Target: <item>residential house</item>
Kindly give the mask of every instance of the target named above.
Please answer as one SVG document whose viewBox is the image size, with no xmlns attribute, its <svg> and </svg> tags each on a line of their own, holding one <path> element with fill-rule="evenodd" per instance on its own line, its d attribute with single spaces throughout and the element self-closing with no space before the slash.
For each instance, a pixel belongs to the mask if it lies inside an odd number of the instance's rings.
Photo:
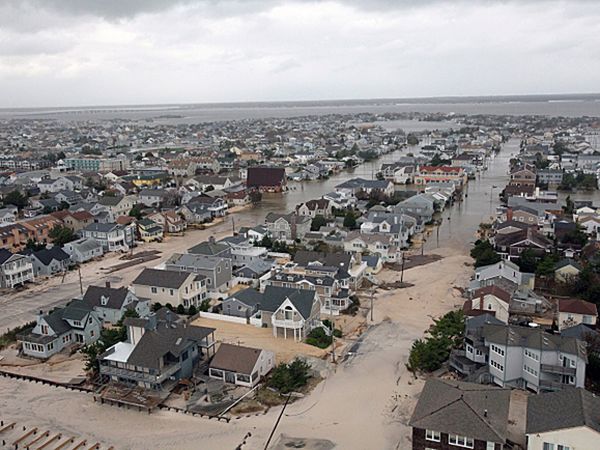
<svg viewBox="0 0 600 450">
<path fill-rule="evenodd" d="M 366 253 L 380 256 L 383 262 L 396 262 L 399 258 L 399 248 L 393 244 L 393 235 L 382 233 L 371 233 L 367 234 L 356 231 L 351 231 L 346 237 L 343 244 L 345 252 L 356 253 L 362 254 Z"/>
<path fill-rule="evenodd" d="M 170 304 L 174 307 L 181 305 L 185 308 L 192 306 L 199 307 L 203 300 L 207 299 L 207 281 L 205 276 L 201 274 L 168 269 L 164 270 L 145 268 L 132 283 L 132 287 L 133 291 L 138 298 L 148 298 L 152 304 L 158 303 L 164 306 Z"/>
<path fill-rule="evenodd" d="M 507 260 L 503 260 L 494 264 L 479 267 L 475 269 L 475 278 L 470 285 L 470 290 L 475 290 L 481 287 L 487 286 L 495 284 L 497 279 L 503 279 L 512 284 L 515 285 L 515 289 L 519 287 L 527 288 L 532 290 L 535 285 L 535 275 L 521 272 L 519 266 L 512 262 Z"/>
<path fill-rule="evenodd" d="M 193 204 L 189 203 L 179 208 L 178 213 L 182 215 L 188 224 L 200 224 L 204 223 L 209 222 L 213 219 L 213 212 L 208 210 L 207 205 L 200 203 Z"/>
<path fill-rule="evenodd" d="M 23 254 L 26 254 L 32 263 L 35 277 L 46 276 L 51 276 L 60 273 L 66 272 L 71 264 L 70 255 L 57 246 L 53 246 L 52 248 L 45 248 L 37 251 L 27 250 L 23 251 Z"/>
<path fill-rule="evenodd" d="M 261 317 L 262 324 L 272 328 L 274 336 L 285 339 L 292 338 L 297 341 L 304 340 L 312 330 L 320 325 L 320 316 L 321 304 L 317 291 L 270 286 L 267 286 L 262 295 L 257 314 Z"/>
<path fill-rule="evenodd" d="M 183 233 L 187 227 L 186 223 L 178 213 L 173 210 L 164 211 L 155 213 L 148 216 L 149 219 L 161 225 L 163 229 L 163 233 L 168 234 L 176 234 Z"/>
<path fill-rule="evenodd" d="M 175 253 L 165 262 L 165 268 L 171 271 L 183 271 L 190 272 L 201 275 L 205 278 L 206 289 L 211 292 L 224 292 L 230 288 L 232 283 L 232 263 L 231 259 L 225 257 L 200 254 L 181 254 Z"/>
<path fill-rule="evenodd" d="M 93 238 L 101 244 L 105 252 L 112 251 L 127 251 L 135 245 L 135 224 L 123 225 L 115 223 L 92 223 L 80 231 L 80 235 L 84 238 Z"/>
<path fill-rule="evenodd" d="M 193 254 L 211 256 L 218 256 L 226 258 L 230 258 L 230 251 L 231 247 L 225 243 L 215 241 L 214 236 L 212 236 L 206 241 L 204 241 L 188 249 L 188 253 Z"/>
<path fill-rule="evenodd" d="M 570 283 L 574 281 L 578 278 L 580 273 L 582 269 L 581 265 L 572 259 L 566 258 L 557 263 L 554 269 L 554 277 L 556 282 L 563 283 Z"/>
<path fill-rule="evenodd" d="M 540 170 L 537 173 L 537 184 L 554 185 L 559 185 L 562 183 L 564 174 L 562 170 L 550 169 Z"/>
<path fill-rule="evenodd" d="M 423 165 L 418 167 L 414 177 L 414 183 L 418 186 L 426 186 L 430 183 L 436 183 L 453 184 L 461 186 L 467 183 L 467 175 L 465 171 L 462 167 L 442 166 L 431 166 Z"/>
<path fill-rule="evenodd" d="M 503 325 L 485 324 L 483 331 L 486 345 L 489 349 L 489 357 L 488 368 L 492 382 L 503 387 L 512 387 L 532 390 L 533 392 L 560 390 L 570 386 L 579 387 L 584 386 L 587 357 L 584 343 L 574 338 L 549 334 L 538 328 L 525 327 L 510 325 Z"/>
<path fill-rule="evenodd" d="M 510 390 L 464 382 L 431 378 L 425 384 L 409 423 L 412 428 L 412 450 L 448 450 L 458 448 L 464 448 L 482 450 L 504 450 L 508 442 L 508 428 L 510 401 L 511 395 Z"/>
<path fill-rule="evenodd" d="M 140 203 L 148 207 L 158 207 L 166 203 L 166 199 L 172 196 L 172 193 L 166 190 L 162 189 L 143 189 L 138 193 Z"/>
<path fill-rule="evenodd" d="M 335 186 L 335 191 L 347 195 L 352 195 L 354 196 L 360 192 L 368 194 L 376 192 L 380 192 L 385 195 L 391 197 L 394 193 L 394 184 L 388 180 L 369 180 L 361 178 L 354 178 Z"/>
<path fill-rule="evenodd" d="M 94 216 L 90 212 L 86 211 L 80 211 L 72 212 L 68 210 L 62 210 L 51 213 L 52 216 L 62 221 L 65 227 L 69 228 L 76 233 L 90 224 L 94 222 Z"/>
<path fill-rule="evenodd" d="M 201 195 L 194 198 L 188 203 L 183 207 L 192 210 L 203 209 L 209 212 L 212 218 L 223 217 L 227 214 L 228 210 L 228 206 L 227 202 L 222 199 L 217 197 L 215 198 L 205 195 Z"/>
<path fill-rule="evenodd" d="M 339 280 L 342 287 L 356 290 L 361 287 L 367 267 L 367 264 L 357 255 L 346 254 L 341 252 L 335 253 L 327 253 L 301 250 L 296 252 L 294 256 L 294 261 L 299 267 L 304 268 L 307 275 L 330 275 Z"/>
<path fill-rule="evenodd" d="M 100 375 L 109 381 L 155 390 L 170 390 L 179 380 L 192 377 L 195 370 L 201 362 L 206 362 L 214 351 L 215 341 L 213 328 L 207 328 L 181 322 L 176 315 L 163 309 L 145 319 L 137 318 L 126 318 L 124 324 L 127 328 L 127 341 L 115 344 L 100 356 Z"/>
<path fill-rule="evenodd" d="M 225 315 L 239 317 L 249 318 L 257 313 L 260 305 L 263 300 L 263 293 L 253 288 L 248 288 L 246 289 L 240 290 L 234 293 L 222 301 L 222 313 Z"/>
<path fill-rule="evenodd" d="M 136 197 L 131 195 L 121 196 L 108 196 L 104 195 L 98 199 L 98 204 L 105 210 L 109 212 L 113 220 L 120 216 L 128 215 L 132 208 L 136 205 L 137 201 Z"/>
<path fill-rule="evenodd" d="M 559 331 L 581 324 L 591 326 L 595 326 L 597 322 L 598 312 L 596 304 L 578 299 L 559 299 L 558 303 L 557 320 Z"/>
<path fill-rule="evenodd" d="M 7 224 L 11 224 L 17 221 L 18 213 L 18 208 L 11 206 L 6 206 L 0 209 L 0 226 Z"/>
<path fill-rule="evenodd" d="M 7 289 L 5 288 L 12 289 L 18 286 L 23 286 L 26 282 L 30 282 L 34 280 L 34 274 L 33 265 L 31 261 L 27 256 L 19 254 L 14 254 L 3 248 L 0 251 L 0 288 Z"/>
<path fill-rule="evenodd" d="M 115 325 L 124 317 L 126 311 L 131 310 L 136 312 L 139 317 L 147 317 L 150 313 L 150 300 L 138 298 L 132 291 L 125 287 L 115 288 L 111 287 L 110 282 L 106 282 L 106 286 L 89 286 L 81 300 L 92 309 L 100 320 Z"/>
<path fill-rule="evenodd" d="M 72 263 L 77 263 L 81 264 L 96 258 L 101 257 L 104 253 L 104 248 L 100 242 L 93 238 L 81 238 L 63 245 L 63 249 L 69 256 Z"/>
<path fill-rule="evenodd" d="M 164 237 L 164 232 L 163 227 L 159 224 L 148 218 L 145 218 L 138 221 L 137 222 L 138 233 L 141 240 L 145 242 L 154 242 L 156 241 L 161 242 Z"/>
<path fill-rule="evenodd" d="M 40 190 L 40 193 L 57 193 L 61 191 L 74 189 L 74 184 L 70 177 L 60 177 L 55 179 L 44 179 L 38 182 L 37 186 Z"/>
<path fill-rule="evenodd" d="M 391 180 L 395 184 L 410 184 L 416 168 L 412 165 L 407 165 L 401 162 L 390 163 L 382 164 L 380 171 L 382 177 L 386 180 Z"/>
<path fill-rule="evenodd" d="M 311 223 L 312 221 L 310 217 L 306 216 L 300 216 L 295 213 L 285 214 L 270 212 L 265 218 L 265 225 L 272 239 L 280 241 L 286 241 L 290 242 L 298 239 L 302 240 L 306 233 L 310 232 Z"/>
<path fill-rule="evenodd" d="M 400 202 L 393 207 L 393 212 L 399 214 L 408 214 L 419 217 L 425 222 L 430 222 L 437 208 L 436 206 L 436 202 L 430 194 L 418 194 Z"/>
<path fill-rule="evenodd" d="M 600 398 L 592 393 L 581 388 L 575 388 L 532 396 L 528 396 L 527 407 L 526 435 L 527 439 L 527 450 L 578 450 L 598 448 L 600 440 Z"/>
<path fill-rule="evenodd" d="M 307 216 L 313 218 L 317 216 L 321 216 L 325 218 L 332 218 L 332 213 L 333 207 L 330 201 L 322 198 L 321 199 L 311 200 L 301 204 L 296 207 L 296 213 L 301 216 Z"/>
<path fill-rule="evenodd" d="M 487 313 L 492 314 L 503 323 L 507 324 L 509 319 L 509 310 L 512 294 L 508 291 L 499 286 L 494 285 L 490 285 L 478 289 L 473 292 L 471 299 L 465 301 L 463 309 L 466 316 L 470 316 Z"/>
<path fill-rule="evenodd" d="M 271 351 L 223 343 L 221 343 L 209 365 L 209 376 L 213 378 L 237 385 L 251 388 L 255 386 L 273 369 L 275 362 L 275 354 Z"/>
<path fill-rule="evenodd" d="M 100 336 L 101 324 L 92 309 L 80 300 L 72 300 L 67 306 L 55 309 L 49 314 L 38 313 L 36 324 L 33 328 L 27 329 L 17 335 L 17 340 L 21 343 L 22 351 L 27 356 L 46 359 L 72 345 L 86 345 L 94 343 Z"/>
</svg>

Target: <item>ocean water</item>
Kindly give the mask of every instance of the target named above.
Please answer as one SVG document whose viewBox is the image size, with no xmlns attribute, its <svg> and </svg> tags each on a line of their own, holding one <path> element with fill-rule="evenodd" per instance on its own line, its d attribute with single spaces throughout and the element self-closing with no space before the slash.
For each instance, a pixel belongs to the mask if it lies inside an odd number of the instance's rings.
<svg viewBox="0 0 600 450">
<path fill-rule="evenodd" d="M 418 112 L 425 113 L 452 113 L 474 115 L 481 114 L 504 115 L 533 115 L 574 117 L 583 116 L 600 116 L 600 93 L 580 95 L 525 96 L 439 98 L 352 100 L 292 102 L 272 102 L 204 104 L 139 105 L 48 108 L 0 109 L 0 119 L 13 118 L 50 119 L 70 121 L 123 119 L 136 120 L 151 120 L 158 123 L 170 124 L 269 118 L 282 118 L 315 115 L 373 113 L 377 114 Z"/>
</svg>

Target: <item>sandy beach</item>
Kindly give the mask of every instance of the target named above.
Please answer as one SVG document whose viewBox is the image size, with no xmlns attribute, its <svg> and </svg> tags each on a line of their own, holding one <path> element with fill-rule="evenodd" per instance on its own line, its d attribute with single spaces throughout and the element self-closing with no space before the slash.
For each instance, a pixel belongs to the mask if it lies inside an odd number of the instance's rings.
<svg viewBox="0 0 600 450">
<path fill-rule="evenodd" d="M 327 439 L 334 442 L 339 449 L 408 449 L 410 435 L 407 423 L 424 380 L 415 379 L 405 366 L 413 339 L 420 338 L 433 319 L 461 305 L 460 291 L 454 287 L 464 287 L 472 273 L 471 259 L 464 255 L 457 255 L 455 250 L 439 249 L 436 253 L 444 257 L 439 261 L 407 270 L 403 279 L 414 287 L 380 292 L 374 298 L 374 320 L 365 319 L 369 327 L 356 351 L 337 365 L 333 374 L 320 383 L 310 395 L 293 403 L 286 409 L 275 435 Z M 242 449 L 262 449 L 282 407 L 273 408 L 265 414 L 234 419 L 229 424 L 162 411 L 146 414 L 95 403 L 90 395 L 0 377 L 0 409 L 2 418 L 31 426 L 46 427 L 91 438 L 120 449 L 209 449 L 233 449 L 242 443 L 247 433 L 251 433 Z M 398 272 L 385 271 L 377 275 L 381 281 L 395 281 L 399 276 Z"/>
</svg>

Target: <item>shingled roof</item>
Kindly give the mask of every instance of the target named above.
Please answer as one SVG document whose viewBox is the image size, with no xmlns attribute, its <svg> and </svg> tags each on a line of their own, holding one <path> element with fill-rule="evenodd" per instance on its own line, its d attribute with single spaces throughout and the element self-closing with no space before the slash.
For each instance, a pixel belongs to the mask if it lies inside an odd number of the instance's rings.
<svg viewBox="0 0 600 450">
<path fill-rule="evenodd" d="M 534 434 L 557 430 L 586 426 L 600 433 L 600 398 L 582 388 L 568 388 L 560 391 L 532 396 L 528 400 L 526 434 Z"/>
<path fill-rule="evenodd" d="M 251 374 L 261 354 L 262 350 L 253 348 L 223 343 L 222 343 L 211 361 L 210 366 L 212 368 L 244 374 Z"/>
<path fill-rule="evenodd" d="M 436 379 L 429 379 L 424 387 L 410 421 L 410 426 L 421 429 L 431 429 L 445 433 L 468 436 L 478 440 L 502 443 L 506 442 L 510 396 L 510 390 L 486 386 L 478 384 Z"/>
</svg>

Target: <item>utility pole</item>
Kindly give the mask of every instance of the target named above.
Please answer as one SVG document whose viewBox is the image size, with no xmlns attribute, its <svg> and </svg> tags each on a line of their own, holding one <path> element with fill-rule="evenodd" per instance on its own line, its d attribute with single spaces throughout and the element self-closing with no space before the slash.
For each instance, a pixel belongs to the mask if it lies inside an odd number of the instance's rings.
<svg viewBox="0 0 600 450">
<path fill-rule="evenodd" d="M 435 246 L 439 247 L 439 237 L 440 227 L 442 223 L 441 219 L 440 221 L 437 221 L 436 233 L 437 245 Z"/>
<path fill-rule="evenodd" d="M 78 271 L 79 279 L 80 289 L 81 295 L 83 295 L 83 291 L 82 280 L 80 266 L 78 266 Z"/>
<path fill-rule="evenodd" d="M 370 319 L 372 323 L 373 321 L 373 300 L 375 288 L 375 286 L 374 285 L 371 289 L 370 307 Z"/>
<path fill-rule="evenodd" d="M 402 251 L 402 257 L 401 274 L 401 285 L 403 282 L 404 271 L 405 265 L 405 253 L 406 252 Z"/>
<path fill-rule="evenodd" d="M 235 234 L 235 219 L 232 215 L 232 232 L 234 236 Z"/>
<path fill-rule="evenodd" d="M 424 245 L 426 241 L 426 239 L 424 238 L 422 239 L 421 252 L 421 256 L 425 255 L 424 254 Z"/>
<path fill-rule="evenodd" d="M 329 309 L 330 311 L 331 334 L 332 340 L 332 361 L 335 365 L 336 361 L 335 348 L 335 337 L 334 333 L 335 329 L 335 325 L 333 319 L 333 315 L 332 308 L 333 304 L 332 303 L 332 299 L 330 299 Z"/>
</svg>

